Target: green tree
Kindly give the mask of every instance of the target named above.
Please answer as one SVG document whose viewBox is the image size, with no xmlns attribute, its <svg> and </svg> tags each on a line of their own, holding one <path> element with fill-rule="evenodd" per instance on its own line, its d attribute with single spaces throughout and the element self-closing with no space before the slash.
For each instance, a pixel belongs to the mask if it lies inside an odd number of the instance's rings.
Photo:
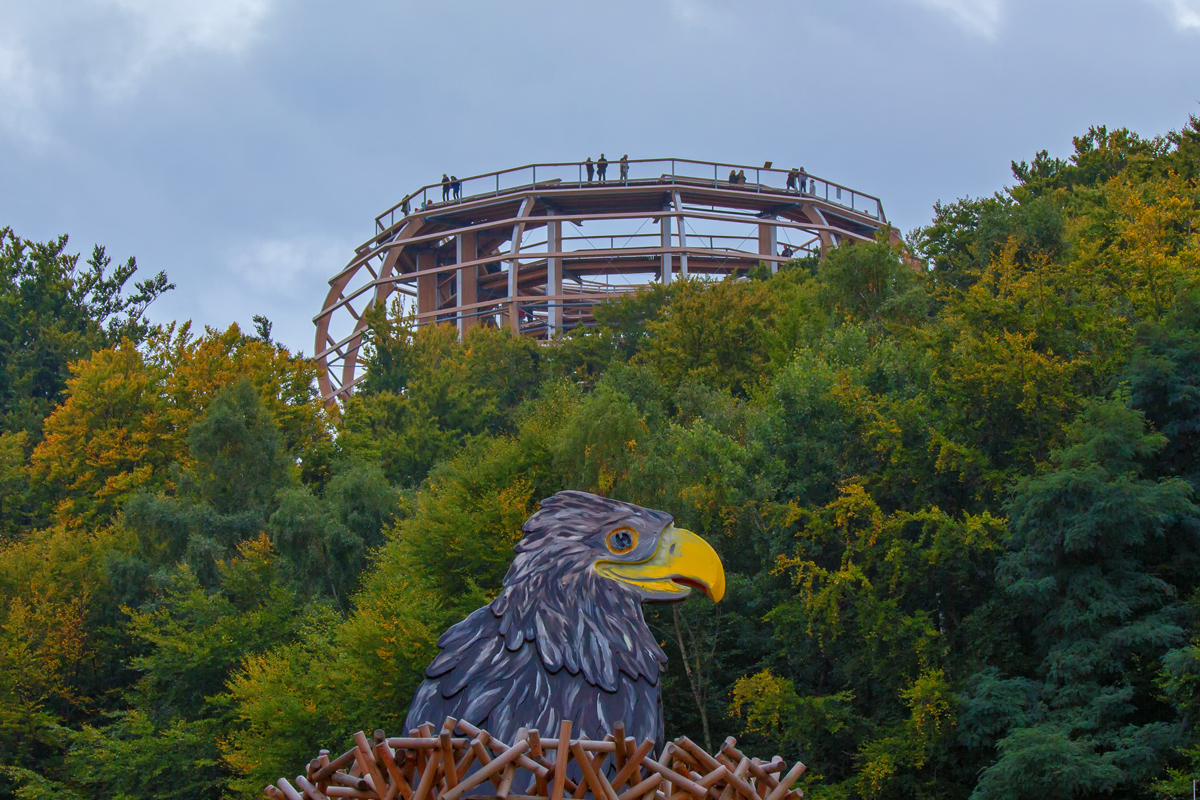
<svg viewBox="0 0 1200 800">
<path fill-rule="evenodd" d="M 135 284 L 130 293 L 125 287 L 138 268 L 133 257 L 110 272 L 111 258 L 97 245 L 84 269 L 79 266 L 79 256 L 67 253 L 67 236 L 43 243 L 21 239 L 8 228 L 0 228 L 0 366 L 0 432 L 27 431 L 30 447 L 40 439 L 41 421 L 64 399 L 70 364 L 101 348 L 117 344 L 124 338 L 141 343 L 150 330 L 143 313 L 158 296 L 172 288 L 163 272 Z"/>
<path fill-rule="evenodd" d="M 1200 512 L 1190 500 L 1191 487 L 1179 478 L 1156 481 L 1140 477 L 1143 463 L 1162 450 L 1166 437 L 1146 431 L 1145 416 L 1128 408 L 1127 398 L 1091 402 L 1072 426 L 1067 447 L 1053 456 L 1054 471 L 1021 481 L 1009 505 L 1013 538 L 997 573 L 1007 596 L 1027 609 L 1040 662 L 1036 676 L 1005 678 L 993 671 L 977 677 L 960 720 L 962 740 L 972 747 L 995 745 L 999 757 L 982 772 L 973 798 L 1088 797 L 1145 786 L 1161 769 L 1171 750 L 1183 743 L 1183 731 L 1171 710 L 1156 701 L 1153 664 L 1184 638 L 1185 610 L 1177 593 L 1160 571 L 1178 556 L 1191 560 L 1200 530 Z"/>
</svg>

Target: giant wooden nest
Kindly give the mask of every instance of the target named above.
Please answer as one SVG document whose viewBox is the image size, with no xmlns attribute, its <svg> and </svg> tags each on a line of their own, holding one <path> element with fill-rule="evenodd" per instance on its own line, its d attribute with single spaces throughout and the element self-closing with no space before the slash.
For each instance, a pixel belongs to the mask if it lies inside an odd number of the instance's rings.
<svg viewBox="0 0 1200 800">
<path fill-rule="evenodd" d="M 507 327 L 518 334 L 550 340 L 572 328 L 594 324 L 593 305 L 677 277 L 742 275 L 762 264 L 774 271 L 781 263 L 850 241 L 871 240 L 882 232 L 899 242 L 878 198 L 786 166 L 782 169 L 683 159 L 632 159 L 609 162 L 607 180 L 593 179 L 587 162 L 540 163 L 419 187 L 375 219 L 375 232 L 334 276 L 316 323 L 315 356 L 321 393 L 327 403 L 348 397 L 360 376 L 356 375 L 368 308 L 388 303 L 394 292 L 404 299 L 403 312 L 418 325 L 446 322 L 457 325 L 461 334 L 474 325 Z"/>
<path fill-rule="evenodd" d="M 264 788 L 271 800 L 323 800 L 342 797 L 369 800 L 466 800 L 477 797 L 498 797 L 507 800 L 782 800 L 798 800 L 804 793 L 792 787 L 806 768 L 798 761 L 789 770 L 779 755 L 766 763 L 742 754 L 731 736 L 713 756 L 684 736 L 667 744 L 658 758 L 653 757 L 654 741 L 627 738 L 621 722 L 605 740 L 571 739 L 571 721 L 563 720 L 556 739 L 541 739 L 537 730 L 521 730 L 512 744 L 502 742 L 465 721 L 447 718 L 438 734 L 426 723 L 406 737 L 387 737 L 382 730 L 375 731 L 372 742 L 363 732 L 355 733 L 355 746 L 335 759 L 325 750 L 307 766 L 306 773 Z"/>
</svg>

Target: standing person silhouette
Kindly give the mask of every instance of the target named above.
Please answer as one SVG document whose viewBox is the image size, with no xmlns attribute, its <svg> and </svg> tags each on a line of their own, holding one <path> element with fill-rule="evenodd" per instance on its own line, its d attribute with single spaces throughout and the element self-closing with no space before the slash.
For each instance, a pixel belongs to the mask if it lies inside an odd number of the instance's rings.
<svg viewBox="0 0 1200 800">
<path fill-rule="evenodd" d="M 461 194 L 462 184 L 455 176 L 451 175 L 450 177 L 454 200 L 457 201 L 461 200 Z"/>
<path fill-rule="evenodd" d="M 443 202 L 448 202 L 450 198 L 451 188 L 451 182 L 449 176 L 443 172 L 442 181 L 442 188 Z"/>
<path fill-rule="evenodd" d="M 594 176 L 594 165 L 592 160 L 590 156 L 585 160 L 585 165 L 587 176 L 587 180 L 590 184 L 593 180 Z"/>
<path fill-rule="evenodd" d="M 602 153 L 596 163 L 597 165 L 597 173 L 600 182 L 606 182 L 606 173 L 608 162 L 604 154 Z"/>
<path fill-rule="evenodd" d="M 739 185 L 746 185 L 746 178 L 744 170 L 739 170 L 737 178 Z"/>
<path fill-rule="evenodd" d="M 737 173 L 736 170 L 731 169 L 729 174 L 728 181 L 731 185 L 736 185 L 738 181 Z"/>
<path fill-rule="evenodd" d="M 627 183 L 628 179 L 629 170 L 628 155 L 626 154 L 621 157 L 620 164 L 620 179 L 623 184 Z"/>
<path fill-rule="evenodd" d="M 789 191 L 793 191 L 797 190 L 797 183 L 800 177 L 800 170 L 793 168 L 787 173 L 787 179 L 786 186 Z"/>
</svg>

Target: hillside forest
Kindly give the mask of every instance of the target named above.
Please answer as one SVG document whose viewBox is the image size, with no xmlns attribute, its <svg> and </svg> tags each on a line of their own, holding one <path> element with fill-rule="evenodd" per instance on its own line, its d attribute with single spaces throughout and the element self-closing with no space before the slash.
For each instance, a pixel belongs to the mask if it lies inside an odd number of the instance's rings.
<svg viewBox="0 0 1200 800">
<path fill-rule="evenodd" d="M 989 196 L 939 203 L 903 247 L 863 242 L 724 282 L 677 281 L 598 308 L 599 325 L 549 346 L 483 327 L 465 337 L 372 312 L 366 378 L 341 410 L 327 410 L 316 394 L 314 362 L 272 340 L 270 321 L 257 317 L 253 330 L 148 324 L 146 307 L 171 287 L 165 274 L 137 282 L 134 260 L 116 264 L 99 246 L 86 261 L 60 239 L 36 243 L 4 228 L 0 245 L 0 798 L 251 798 L 281 775 L 295 775 L 319 747 L 344 748 L 354 730 L 398 730 L 439 633 L 496 594 L 524 521 L 549 494 L 572 487 L 667 511 L 719 550 L 729 579 L 726 600 L 646 607 L 647 620 L 671 658 L 663 684 L 668 731 L 713 747 L 732 734 L 754 753 L 806 762 L 808 798 L 1189 798 L 1200 755 L 1200 235 L 1200 117 L 1176 131 L 1150 138 L 1097 126 L 1074 140 L 1074 154 L 1012 163 L 1013 185 Z"/>
</svg>

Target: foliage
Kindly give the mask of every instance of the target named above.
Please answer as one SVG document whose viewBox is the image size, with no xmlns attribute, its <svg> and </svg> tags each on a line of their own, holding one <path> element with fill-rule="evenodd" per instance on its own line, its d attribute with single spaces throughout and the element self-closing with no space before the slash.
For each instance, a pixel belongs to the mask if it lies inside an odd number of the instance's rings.
<svg viewBox="0 0 1200 800">
<path fill-rule="evenodd" d="M 79 255 L 68 254 L 66 235 L 42 244 L 22 239 L 9 228 L 0 228 L 0 366 L 0 432 L 26 431 L 31 445 L 39 440 L 42 421 L 65 396 L 70 364 L 95 350 L 119 344 L 124 338 L 140 343 L 151 330 L 144 316 L 146 309 L 159 295 L 172 288 L 163 272 L 135 284 L 132 294 L 126 292 L 126 285 L 138 268 L 133 257 L 109 273 L 112 261 L 103 248 L 97 245 L 83 270 L 79 265 Z"/>
<path fill-rule="evenodd" d="M 143 312 L 166 278 L 125 290 L 133 263 L 113 271 L 101 250 L 80 269 L 63 240 L 35 245 L 5 232 L 0 268 L 0 664 L 0 797 L 251 797 L 280 775 L 295 774 L 318 747 L 341 748 L 354 731 L 398 727 L 442 631 L 498 592 L 524 521 L 546 495 L 571 487 L 662 509 L 714 545 L 727 570 L 726 599 L 645 607 L 645 619 L 671 660 L 661 680 L 667 729 L 713 745 L 734 734 L 755 752 L 804 759 L 811 798 L 1178 797 L 1200 771 L 1200 520 L 1194 490 L 1200 475 L 1200 190 L 1200 118 L 1154 139 L 1097 126 L 1076 139 L 1072 155 L 1014 163 L 1015 185 L 991 196 L 940 203 L 904 249 L 882 241 L 843 245 L 781 268 L 729 279 L 672 281 L 599 307 L 596 327 L 541 344 L 492 327 L 420 326 L 373 306 L 366 316 L 365 379 L 334 414 L 314 394 L 315 364 L 272 341 L 269 321 L 194 334 L 188 322 L 149 329 Z"/>
</svg>

